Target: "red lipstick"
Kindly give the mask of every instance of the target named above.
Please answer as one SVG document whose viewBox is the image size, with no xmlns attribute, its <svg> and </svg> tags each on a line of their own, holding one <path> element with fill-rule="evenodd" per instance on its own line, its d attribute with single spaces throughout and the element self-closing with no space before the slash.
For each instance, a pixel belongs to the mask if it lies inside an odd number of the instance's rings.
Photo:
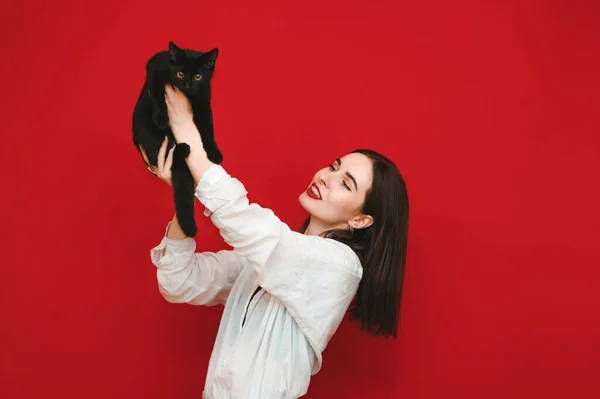
<svg viewBox="0 0 600 399">
<path fill-rule="evenodd" d="M 318 200 L 322 200 L 320 191 L 318 187 L 315 183 L 312 183 L 309 187 L 306 192 L 309 197 Z"/>
</svg>

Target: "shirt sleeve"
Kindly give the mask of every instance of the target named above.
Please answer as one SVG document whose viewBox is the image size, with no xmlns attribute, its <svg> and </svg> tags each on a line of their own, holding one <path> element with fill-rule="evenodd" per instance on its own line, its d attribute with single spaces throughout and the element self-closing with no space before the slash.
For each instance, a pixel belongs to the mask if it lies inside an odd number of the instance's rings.
<svg viewBox="0 0 600 399">
<path fill-rule="evenodd" d="M 351 248 L 337 241 L 316 236 L 309 236 L 293 231 L 270 210 L 249 202 L 245 188 L 240 181 L 232 177 L 219 165 L 213 165 L 203 175 L 196 189 L 196 196 L 205 207 L 205 215 L 209 216 L 227 243 L 257 271 L 261 287 L 282 301 L 315 350 L 319 358 L 326 345 L 338 327 L 357 290 L 362 274 L 362 268 L 358 258 Z"/>
<path fill-rule="evenodd" d="M 217 252 L 209 252 L 195 253 L 196 243 L 194 239 L 189 237 L 181 240 L 171 240 L 165 234 L 161 242 L 156 247 L 152 248 L 150 256 L 153 264 L 157 267 L 157 279 L 160 293 L 168 302 L 212 306 L 225 303 L 230 291 L 244 264 L 244 260 L 232 250 L 224 250 Z"/>
</svg>

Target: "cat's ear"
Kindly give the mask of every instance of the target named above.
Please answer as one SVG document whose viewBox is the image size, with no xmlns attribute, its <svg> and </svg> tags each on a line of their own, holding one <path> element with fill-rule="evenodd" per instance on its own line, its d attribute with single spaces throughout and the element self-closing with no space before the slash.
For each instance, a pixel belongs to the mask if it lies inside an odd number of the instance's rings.
<svg viewBox="0 0 600 399">
<path fill-rule="evenodd" d="M 210 68 L 214 68 L 218 55 L 218 48 L 214 48 L 214 49 L 210 51 L 203 54 L 202 59 L 206 66 Z"/>
<path fill-rule="evenodd" d="M 171 41 L 169 43 L 169 48 L 170 58 L 173 62 L 177 61 L 183 52 L 184 51 Z"/>
</svg>

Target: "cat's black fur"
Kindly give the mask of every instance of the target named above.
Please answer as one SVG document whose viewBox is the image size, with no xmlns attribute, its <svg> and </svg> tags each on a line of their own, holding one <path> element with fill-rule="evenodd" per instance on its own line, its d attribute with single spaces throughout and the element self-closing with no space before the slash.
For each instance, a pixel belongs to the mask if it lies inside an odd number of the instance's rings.
<svg viewBox="0 0 600 399">
<path fill-rule="evenodd" d="M 188 49 L 182 49 L 170 42 L 168 51 L 160 52 L 151 57 L 146 66 L 146 80 L 134 109 L 133 116 L 133 140 L 138 152 L 143 147 L 151 167 L 157 165 L 158 152 L 163 141 L 167 136 L 169 150 L 174 144 L 174 137 L 169 125 L 164 88 L 166 84 L 171 84 L 183 92 L 191 102 L 194 121 L 201 135 L 203 145 L 209 159 L 216 164 L 221 164 L 223 157 L 214 138 L 213 122 L 211 104 L 211 83 L 218 54 L 217 48 L 205 53 Z M 174 151 L 171 171 L 175 206 L 177 219 L 184 233 L 192 238 L 198 233 L 194 217 L 195 192 L 194 181 L 186 163 L 190 148 L 188 144 L 178 143 Z"/>
</svg>

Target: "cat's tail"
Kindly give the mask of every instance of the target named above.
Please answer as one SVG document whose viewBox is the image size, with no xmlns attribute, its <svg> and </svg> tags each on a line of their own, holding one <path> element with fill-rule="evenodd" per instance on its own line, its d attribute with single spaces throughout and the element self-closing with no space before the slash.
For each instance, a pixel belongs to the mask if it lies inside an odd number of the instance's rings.
<svg viewBox="0 0 600 399">
<path fill-rule="evenodd" d="M 177 219 L 184 234 L 189 237 L 194 237 L 197 233 L 197 227 L 194 216 L 195 192 L 194 181 L 187 165 L 186 160 L 190 153 L 190 148 L 188 144 L 182 143 L 176 145 L 173 155 L 172 174 L 172 182 L 174 195 L 175 211 Z"/>
</svg>

